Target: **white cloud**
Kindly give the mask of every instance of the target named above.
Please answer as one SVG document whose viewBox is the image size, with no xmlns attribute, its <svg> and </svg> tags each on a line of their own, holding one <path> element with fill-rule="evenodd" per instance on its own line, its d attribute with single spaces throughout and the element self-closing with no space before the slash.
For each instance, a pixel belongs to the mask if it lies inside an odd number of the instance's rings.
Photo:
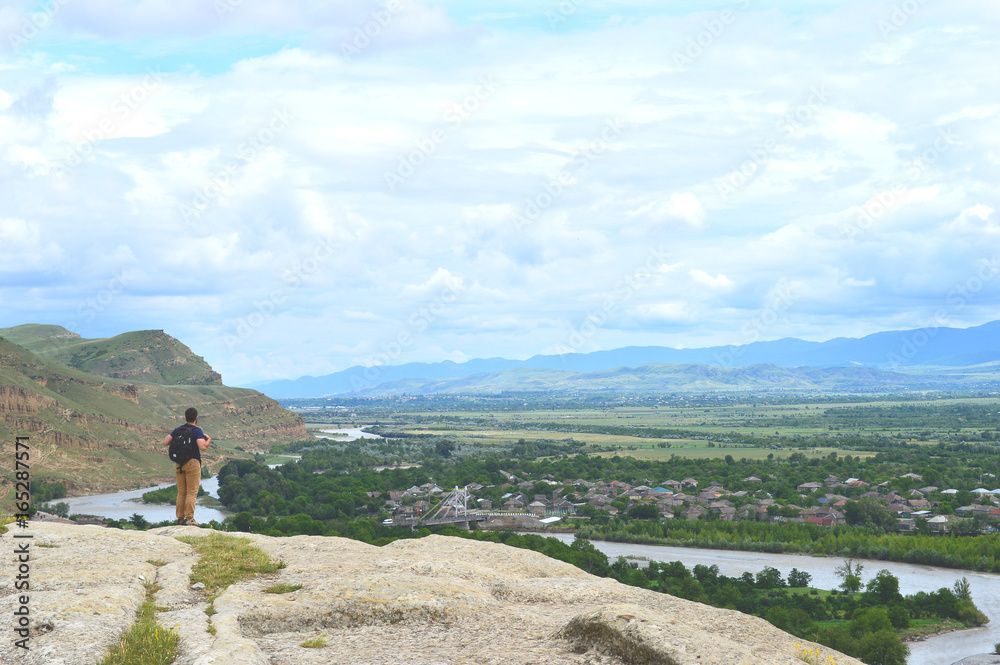
<svg viewBox="0 0 1000 665">
<path fill-rule="evenodd" d="M 886 42 L 874 28 L 865 43 L 856 28 L 880 13 L 860 0 L 790 12 L 775 2 L 748 11 L 683 72 L 672 55 L 703 28 L 704 13 L 631 2 L 629 20 L 615 22 L 616 7 L 588 4 L 556 31 L 528 4 L 408 3 L 357 57 L 344 58 L 340 45 L 378 11 L 379 2 L 243 2 L 220 18 L 210 3 L 99 0 L 66 4 L 47 31 L 0 65 L 0 253 L 31 269 L 0 290 L 7 325 L 46 315 L 65 321 L 119 269 L 127 269 L 130 283 L 118 304 L 80 332 L 94 336 L 171 325 L 233 381 L 333 370 L 380 352 L 411 316 L 453 286 L 462 293 L 401 352 L 399 361 L 500 355 L 522 357 L 568 345 L 567 332 L 608 301 L 617 307 L 588 339 L 588 349 L 634 344 L 727 342 L 785 280 L 799 290 L 772 333 L 820 338 L 920 323 L 995 245 L 999 196 L 993 176 L 1000 161 L 1000 94 L 988 86 L 998 37 L 996 12 L 974 2 L 946 12 L 929 7 Z M 276 292 L 281 298 L 272 315 L 235 350 L 218 341 Z M 745 184 L 723 199 L 715 183 L 755 156 L 761 161 Z M 994 317 L 1000 295 L 986 287 L 962 311 L 963 318 Z M 34 5 L 25 1 L 0 8 L 0 27 L 17 24 Z M 164 76 L 133 108 L 123 104 L 158 65 Z M 859 225 L 857 212 L 892 194 L 889 211 Z M 402 161 L 419 162 L 394 190 L 384 180 Z M 269 122 L 277 108 L 292 112 L 287 127 L 271 136 Z M 942 127 L 954 131 L 956 142 L 932 153 Z M 181 214 L 200 195 L 206 199 L 193 220 Z M 525 226 L 512 221 L 531 204 L 538 209 Z M 494 77 L 496 90 L 475 97 L 484 77 Z M 56 178 L 52 167 L 75 156 L 77 162 Z M 808 106 L 817 85 L 827 90 L 824 101 Z"/>
<path fill-rule="evenodd" d="M 688 273 L 694 282 L 700 285 L 715 290 L 730 290 L 734 285 L 733 281 L 724 274 L 720 274 L 713 276 L 703 270 L 697 269 L 691 269 Z"/>
</svg>

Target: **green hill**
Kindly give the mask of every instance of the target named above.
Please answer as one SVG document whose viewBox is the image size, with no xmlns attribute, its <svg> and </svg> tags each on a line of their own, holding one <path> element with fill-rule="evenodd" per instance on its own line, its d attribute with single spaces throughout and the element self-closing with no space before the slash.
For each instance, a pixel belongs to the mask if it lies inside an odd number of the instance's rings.
<svg viewBox="0 0 1000 665">
<path fill-rule="evenodd" d="M 189 405 L 198 408 L 202 427 L 216 439 L 205 460 L 213 468 L 232 457 L 245 454 L 236 447 L 249 451 L 263 449 L 273 443 L 308 437 L 301 419 L 257 391 L 226 387 L 219 381 L 178 385 L 142 383 L 88 373 L 55 360 L 82 350 L 99 349 L 95 342 L 105 342 L 104 351 L 115 356 L 130 345 L 150 359 L 165 358 L 164 348 L 174 352 L 188 348 L 160 332 L 131 333 L 104 340 L 84 340 L 62 335 L 69 332 L 54 326 L 21 326 L 5 330 L 0 340 L 0 440 L 12 441 L 14 436 L 30 436 L 32 481 L 58 481 L 76 492 L 93 492 L 144 486 L 173 479 L 172 468 L 160 443 L 165 435 L 183 421 L 183 412 Z M 87 356 L 81 353 L 75 357 L 85 367 L 97 363 L 98 354 Z M 17 338 L 45 352 L 40 354 L 14 342 Z M 202 358 L 191 355 L 186 364 L 197 367 Z M 206 363 L 207 373 L 199 369 L 198 375 L 215 374 Z M 148 379 L 154 369 L 135 375 Z M 178 371 L 186 379 L 195 378 Z M 164 376 L 159 367 L 155 375 Z"/>
<path fill-rule="evenodd" d="M 29 324 L 0 330 L 0 336 L 45 357 L 94 375 L 162 385 L 190 385 L 221 384 L 221 378 L 202 357 L 195 355 L 187 346 L 160 330 L 135 331 L 104 339 L 85 339 L 60 326 Z"/>
</svg>

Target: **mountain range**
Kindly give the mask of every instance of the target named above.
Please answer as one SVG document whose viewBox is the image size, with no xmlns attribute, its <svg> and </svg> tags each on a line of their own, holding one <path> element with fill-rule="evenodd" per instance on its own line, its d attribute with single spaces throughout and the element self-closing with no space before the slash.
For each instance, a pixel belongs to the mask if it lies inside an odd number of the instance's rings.
<svg viewBox="0 0 1000 665">
<path fill-rule="evenodd" d="M 791 338 L 740 345 L 682 349 L 653 346 L 556 355 L 537 355 L 525 360 L 497 358 L 475 359 L 462 363 L 450 361 L 369 367 L 355 366 L 326 376 L 259 382 L 247 385 L 276 399 L 303 398 L 352 394 L 356 395 L 474 391 L 485 392 L 557 389 L 572 385 L 585 390 L 692 390 L 761 387 L 816 389 L 823 388 L 945 388 L 963 383 L 963 379 L 947 374 L 1000 363 L 1000 320 L 965 329 L 937 327 L 875 333 L 861 338 L 836 338 L 820 343 Z M 641 379 L 626 382 L 621 375 L 603 374 L 614 370 L 664 364 L 683 365 L 685 369 L 674 368 L 671 381 L 664 380 L 666 369 L 644 368 Z M 767 368 L 842 368 L 835 379 L 800 371 L 795 377 Z M 715 376 L 710 382 L 698 379 L 707 373 Z M 740 369 L 755 368 L 753 372 L 732 373 Z"/>
</svg>

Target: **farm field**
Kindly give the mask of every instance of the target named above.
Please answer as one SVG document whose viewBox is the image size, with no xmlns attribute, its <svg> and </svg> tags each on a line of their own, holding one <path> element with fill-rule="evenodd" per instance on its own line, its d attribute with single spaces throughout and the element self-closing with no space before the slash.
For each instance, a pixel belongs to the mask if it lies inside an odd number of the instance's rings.
<svg viewBox="0 0 1000 665">
<path fill-rule="evenodd" d="M 831 454 L 871 456 L 876 452 L 863 446 L 863 441 L 891 439 L 930 446 L 941 441 L 983 436 L 984 431 L 996 431 L 1000 418 L 1000 398 L 994 395 L 885 397 L 860 396 L 820 397 L 813 395 L 776 397 L 690 396 L 589 396 L 573 399 L 542 394 L 500 398 L 468 397 L 290 400 L 285 405 L 302 413 L 311 427 L 363 427 L 387 436 L 444 437 L 458 445 L 469 444 L 507 448 L 519 443 L 572 442 L 588 453 L 602 455 L 627 455 L 646 460 L 668 459 L 673 455 L 689 458 L 733 457 L 752 459 L 783 457 L 798 452 L 812 458 Z"/>
</svg>

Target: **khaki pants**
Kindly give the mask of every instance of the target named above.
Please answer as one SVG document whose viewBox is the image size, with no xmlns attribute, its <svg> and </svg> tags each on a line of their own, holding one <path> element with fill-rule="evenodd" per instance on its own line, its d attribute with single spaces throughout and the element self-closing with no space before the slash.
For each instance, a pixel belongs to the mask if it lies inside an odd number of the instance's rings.
<svg viewBox="0 0 1000 665">
<path fill-rule="evenodd" d="M 178 520 L 194 518 L 194 511 L 200 483 L 201 465 L 199 459 L 191 459 L 182 466 L 176 466 L 176 479 L 178 491 L 176 506 L 176 515 Z"/>
</svg>

